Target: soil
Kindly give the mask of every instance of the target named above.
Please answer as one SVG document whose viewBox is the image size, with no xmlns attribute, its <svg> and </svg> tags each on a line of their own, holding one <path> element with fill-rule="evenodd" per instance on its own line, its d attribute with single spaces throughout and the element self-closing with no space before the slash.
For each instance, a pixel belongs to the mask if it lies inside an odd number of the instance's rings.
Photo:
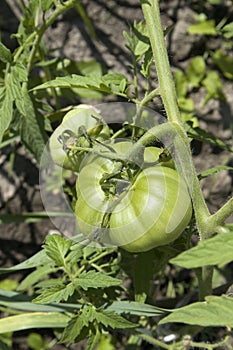
<svg viewBox="0 0 233 350">
<path fill-rule="evenodd" d="M 133 21 L 142 19 L 142 13 L 138 0 L 123 0 L 84 0 L 84 5 L 95 30 L 96 39 L 91 37 L 86 26 L 76 11 L 72 10 L 61 16 L 47 32 L 44 37 L 47 46 L 51 51 L 51 57 L 65 57 L 75 61 L 95 59 L 107 69 L 123 73 L 132 78 L 128 67 L 131 63 L 131 58 L 125 46 L 125 42 L 122 32 L 128 30 Z M 43 211 L 39 185 L 39 169 L 34 159 L 20 144 L 16 144 L 13 153 L 11 147 L 1 148 L 0 161 L 0 213 L 18 213 L 32 211 Z M 187 27 L 194 22 L 194 14 L 201 2 L 195 1 L 174 0 L 169 1 L 161 0 L 162 21 L 165 27 L 172 25 L 173 27 L 167 39 L 170 60 L 173 68 L 185 68 L 192 57 L 198 54 L 202 55 L 207 45 L 206 38 L 202 36 L 193 36 L 185 34 Z M 39 250 L 46 235 L 53 229 L 53 225 L 48 219 L 39 223 L 24 224 L 20 223 L 0 225 L 0 266 L 10 266 L 24 260 Z M 233 104 L 232 83 L 221 75 L 224 92 L 227 98 L 226 102 L 211 100 L 204 108 L 200 107 L 200 103 L 205 93 L 202 89 L 192 97 L 196 100 L 196 107 L 200 125 L 203 129 L 208 130 L 228 144 L 232 144 L 233 120 Z M 202 182 L 203 191 L 211 212 L 215 212 L 233 193 L 233 173 L 229 171 L 223 171 Z M 233 166 L 233 156 L 217 147 L 195 141 L 191 144 L 195 163 L 198 172 L 211 167 L 223 164 Z M 10 38 L 11 33 L 16 32 L 20 17 L 20 9 L 16 6 L 17 0 L 1 0 L 0 28 L 3 41 L 12 51 L 17 46 L 16 40 Z M 232 1 L 223 1 L 221 6 L 211 7 L 210 18 L 221 18 L 225 15 L 233 16 Z M 19 350 L 28 349 L 20 337 L 18 342 L 13 348 Z M 156 100 L 149 106 L 159 111 L 161 110 L 160 100 Z M 219 41 L 210 38 L 212 47 L 217 46 Z M 62 346 L 56 346 L 54 350 L 66 349 Z M 81 346 L 73 346 L 72 349 L 81 349 Z M 153 72 L 155 84 L 157 83 L 155 72 Z M 76 103 L 87 101 L 80 99 Z M 100 101 L 88 101 L 94 104 Z M 116 100 L 108 97 L 107 101 Z M 23 333 L 21 338 L 25 340 Z"/>
</svg>

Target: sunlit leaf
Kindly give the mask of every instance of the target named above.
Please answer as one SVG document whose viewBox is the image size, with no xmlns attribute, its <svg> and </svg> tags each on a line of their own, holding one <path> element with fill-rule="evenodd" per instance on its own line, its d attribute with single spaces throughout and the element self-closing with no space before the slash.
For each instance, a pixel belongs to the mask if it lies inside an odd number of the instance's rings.
<svg viewBox="0 0 233 350">
<path fill-rule="evenodd" d="M 186 268 L 195 268 L 203 266 L 212 265 L 225 264 L 233 261 L 233 253 L 232 255 L 233 247 L 233 232 L 229 232 L 231 233 L 219 234 L 214 237 L 207 240 L 199 241 L 198 245 L 188 250 L 183 252 L 174 258 L 169 261 L 176 265 Z"/>
<path fill-rule="evenodd" d="M 163 324 L 170 322 L 183 323 L 193 325 L 198 325 L 206 327 L 216 327 L 220 326 L 227 327 L 225 326 L 233 327 L 233 316 L 232 318 L 233 310 L 233 298 L 225 296 L 217 297 L 219 296 L 208 296 L 204 302 L 198 302 L 175 310 L 170 314 L 164 318 L 158 323 Z"/>
</svg>

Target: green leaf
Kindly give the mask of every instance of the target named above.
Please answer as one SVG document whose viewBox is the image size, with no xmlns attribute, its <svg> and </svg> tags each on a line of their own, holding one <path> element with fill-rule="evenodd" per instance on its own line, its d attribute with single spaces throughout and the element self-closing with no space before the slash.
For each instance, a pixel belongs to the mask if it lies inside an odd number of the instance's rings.
<svg viewBox="0 0 233 350">
<path fill-rule="evenodd" d="M 46 343 L 41 335 L 37 333 L 30 333 L 28 337 L 27 336 L 28 347 L 29 345 L 30 349 L 37 350 L 45 350 L 47 348 Z"/>
<path fill-rule="evenodd" d="M 130 29 L 130 33 L 128 33 L 124 31 L 123 34 L 125 38 L 127 41 L 126 47 L 128 48 L 135 58 L 137 62 L 141 59 L 143 55 L 147 52 L 150 46 L 148 36 L 147 36 L 145 23 L 143 21 L 137 22 L 135 20 L 133 25 Z"/>
<path fill-rule="evenodd" d="M 42 115 L 38 115 L 34 107 L 33 102 L 26 90 L 26 86 L 22 88 L 23 97 L 16 100 L 16 104 L 21 114 L 20 125 L 20 131 L 21 139 L 26 148 L 33 154 L 38 162 L 40 161 L 43 152 L 47 143 L 48 137 L 45 131 L 45 122 Z"/>
<path fill-rule="evenodd" d="M 112 311 L 117 314 L 127 314 L 131 315 L 140 316 L 152 317 L 160 315 L 164 313 L 165 311 L 152 305 L 145 304 L 132 301 L 114 301 L 111 305 L 106 308 L 108 311 Z"/>
<path fill-rule="evenodd" d="M 103 273 L 94 271 L 95 270 L 90 270 L 92 271 L 84 272 L 82 273 L 75 282 L 77 286 L 81 287 L 82 289 L 86 290 L 89 288 L 105 288 L 113 286 L 121 285 L 122 284 L 122 280 L 114 278 Z"/>
<path fill-rule="evenodd" d="M 61 236 L 57 234 L 53 234 L 46 237 L 45 243 L 43 247 L 48 257 L 54 261 L 58 266 L 64 266 L 65 264 L 65 257 L 69 250 L 72 244 L 70 240 L 66 239 Z"/>
<path fill-rule="evenodd" d="M 43 312 L 62 312 L 66 311 L 66 307 L 62 306 L 42 305 L 33 303 L 32 301 L 32 297 L 31 297 L 14 292 L 5 291 L 0 289 L 0 305 L 11 309 L 20 310 L 26 312 L 24 311 Z M 78 307 L 77 305 L 76 308 Z"/>
<path fill-rule="evenodd" d="M 0 275 L 6 273 L 8 273 L 22 270 L 27 269 L 29 269 L 46 264 L 51 263 L 51 261 L 46 254 L 45 251 L 42 250 L 40 251 L 28 259 L 21 263 L 11 267 L 7 268 L 0 268 Z"/>
<path fill-rule="evenodd" d="M 11 80 L 11 76 L 9 76 L 6 80 L 6 85 L 7 87 L 5 91 L 4 92 L 4 96 L 2 101 L 0 101 L 0 143 L 1 143 L 4 133 L 8 128 L 12 119 L 13 113 L 13 103 L 14 99 L 9 88 L 10 84 L 12 83 Z"/>
<path fill-rule="evenodd" d="M 70 283 L 66 285 L 61 283 L 58 284 L 50 287 L 46 289 L 42 289 L 37 292 L 41 294 L 33 300 L 33 302 L 38 303 L 48 304 L 51 303 L 58 303 L 63 300 L 66 301 L 69 297 L 73 295 L 73 294 L 75 290 L 74 284 Z"/>
<path fill-rule="evenodd" d="M 69 322 L 63 333 L 61 341 L 62 343 L 67 342 L 69 341 L 74 342 L 76 339 L 81 333 L 83 329 L 88 327 L 89 323 L 89 320 L 87 315 L 85 309 L 82 309 L 79 313 L 79 314 L 73 317 Z"/>
<path fill-rule="evenodd" d="M 174 258 L 169 261 L 176 265 L 186 268 L 195 268 L 210 265 L 216 265 L 220 264 L 220 265 L 228 263 L 233 261 L 233 257 L 232 253 L 233 249 L 233 232 L 229 232 L 231 233 L 219 234 L 214 237 L 204 241 L 200 241 L 197 246 L 183 252 Z"/>
<path fill-rule="evenodd" d="M 233 327 L 233 320 L 232 316 L 233 312 L 233 299 L 226 296 L 220 296 L 222 297 L 214 296 L 208 296 L 204 302 L 198 302 L 175 310 L 169 315 L 161 320 L 158 324 L 173 323 L 183 323 L 193 325 L 199 325 L 205 327 L 227 327 L 225 326 Z"/>
<path fill-rule="evenodd" d="M 51 273 L 53 273 L 57 271 L 57 269 L 53 267 L 48 265 L 44 265 L 39 267 L 34 271 L 28 275 L 27 276 L 19 285 L 17 288 L 17 291 L 24 291 L 28 289 L 35 284 L 40 280 L 43 278 L 44 278 L 50 274 Z"/>
<path fill-rule="evenodd" d="M 219 172 L 223 170 L 233 170 L 233 167 L 228 166 L 224 166 L 224 165 L 222 166 L 214 167 L 204 171 L 198 175 L 199 179 L 202 179 Z"/>
<path fill-rule="evenodd" d="M 125 75 L 124 75 L 120 73 L 107 73 L 109 74 L 105 74 L 102 78 L 102 82 L 108 86 L 111 84 L 114 84 L 119 85 L 123 79 L 126 79 Z"/>
<path fill-rule="evenodd" d="M 110 327 L 114 329 L 119 328 L 117 329 L 126 328 L 133 328 L 137 326 L 137 324 L 135 324 L 127 320 L 121 316 L 110 311 L 103 311 L 99 312 L 96 312 L 95 315 L 95 319 L 96 319 L 98 323 L 102 323 L 105 327 Z"/>
<path fill-rule="evenodd" d="M 149 79 L 150 77 L 150 71 L 153 60 L 153 55 L 151 47 L 149 47 L 149 48 L 146 52 L 144 56 L 144 60 L 143 60 L 141 68 L 141 72 L 144 77 Z"/>
<path fill-rule="evenodd" d="M 0 43 L 0 61 L 4 62 L 5 63 L 11 63 L 12 61 L 12 55 L 9 49 L 1 42 Z"/>
<path fill-rule="evenodd" d="M 36 328 L 62 328 L 66 327 L 70 318 L 63 313 L 51 312 L 36 312 L 32 313 L 26 313 L 14 316 L 7 317 L 0 319 L 0 334 L 4 333 L 17 331 Z"/>
<path fill-rule="evenodd" d="M 176 70 L 174 73 L 176 89 L 178 98 L 185 98 L 187 94 L 188 90 L 188 84 L 186 75 L 184 74 L 182 70 Z"/>
<path fill-rule="evenodd" d="M 233 22 L 229 22 L 231 23 L 226 24 L 222 29 L 223 36 L 228 39 L 229 39 L 233 37 Z"/>
<path fill-rule="evenodd" d="M 205 21 L 202 21 L 202 22 L 191 25 L 188 28 L 188 33 L 190 34 L 207 35 L 217 35 L 215 20 L 209 20 Z"/>
<path fill-rule="evenodd" d="M 230 56 L 226 54 L 220 49 L 211 55 L 214 62 L 218 67 L 226 78 L 229 79 L 233 79 L 233 60 Z"/>
<path fill-rule="evenodd" d="M 188 66 L 186 71 L 187 73 L 188 82 L 194 87 L 199 87 L 200 84 L 205 75 L 206 67 L 205 61 L 204 61 L 203 57 L 199 56 L 196 56 L 196 57 L 192 59 Z"/>
<path fill-rule="evenodd" d="M 226 150 L 231 151 L 233 150 L 220 139 L 214 136 L 214 135 L 199 127 L 192 127 L 193 123 L 192 121 L 188 121 L 185 125 L 188 136 L 192 138 L 193 139 L 208 143 L 216 146 L 220 148 Z"/>
<path fill-rule="evenodd" d="M 210 71 L 202 82 L 202 85 L 205 86 L 206 90 L 207 90 L 207 94 L 204 100 L 204 104 L 205 104 L 211 99 L 218 99 L 224 101 L 226 100 L 226 98 L 223 91 L 222 83 L 217 72 L 215 71 Z"/>
<path fill-rule="evenodd" d="M 48 10 L 52 8 L 52 7 L 55 3 L 55 1 L 53 0 L 41 0 L 41 7 L 43 11 L 43 12 L 47 12 Z"/>
</svg>

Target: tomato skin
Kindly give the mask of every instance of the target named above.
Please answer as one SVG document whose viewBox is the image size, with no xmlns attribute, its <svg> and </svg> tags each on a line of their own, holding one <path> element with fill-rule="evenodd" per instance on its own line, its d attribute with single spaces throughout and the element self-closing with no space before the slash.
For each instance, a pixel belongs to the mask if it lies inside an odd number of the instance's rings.
<svg viewBox="0 0 233 350">
<path fill-rule="evenodd" d="M 185 183 L 176 170 L 163 164 L 159 164 L 143 169 L 122 193 L 109 198 L 107 197 L 100 184 L 103 174 L 114 172 L 115 162 L 98 156 L 94 158 L 81 169 L 77 182 L 77 190 L 78 198 L 75 209 L 79 230 L 85 235 L 94 237 L 96 233 L 100 232 L 100 242 L 107 245 L 117 245 L 130 252 L 142 252 L 147 251 L 155 247 L 167 244 L 175 240 L 184 230 L 190 221 L 192 213 L 191 202 L 189 194 Z M 131 145 L 128 141 L 113 145 L 113 147 L 119 154 L 125 153 Z M 161 149 L 151 148 L 152 156 L 148 157 L 151 160 L 156 159 L 161 152 Z M 103 227 L 103 220 L 107 211 L 108 215 L 108 223 L 107 227 Z M 148 160 L 147 155 L 144 160 Z"/>
<path fill-rule="evenodd" d="M 79 166 L 83 158 L 82 156 L 76 157 L 73 161 L 69 158 L 65 149 L 65 145 L 61 141 L 60 139 L 62 134 L 68 131 L 68 132 L 73 133 L 68 141 L 70 144 L 75 143 L 80 133 L 80 128 L 84 127 L 89 135 L 87 136 L 94 137 L 100 141 L 105 140 L 109 137 L 110 133 L 109 129 L 107 125 L 99 114 L 97 109 L 93 106 L 81 104 L 70 111 L 65 115 L 63 119 L 61 124 L 57 127 L 53 133 L 50 138 L 50 147 L 51 155 L 55 163 L 63 168 L 77 171 L 79 170 Z M 83 136 L 82 146 L 87 148 L 88 143 Z M 97 120 L 101 121 L 99 124 Z"/>
</svg>

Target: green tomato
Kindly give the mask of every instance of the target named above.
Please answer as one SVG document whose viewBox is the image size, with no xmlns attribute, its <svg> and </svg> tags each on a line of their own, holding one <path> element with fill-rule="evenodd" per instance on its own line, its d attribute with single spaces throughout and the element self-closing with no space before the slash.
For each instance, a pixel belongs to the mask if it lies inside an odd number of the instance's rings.
<svg viewBox="0 0 233 350">
<path fill-rule="evenodd" d="M 50 138 L 50 149 L 52 158 L 56 164 L 64 168 L 78 171 L 80 163 L 82 160 L 84 153 L 76 150 L 75 148 L 80 147 L 87 148 L 92 147 L 92 142 L 95 140 L 102 141 L 107 139 L 110 135 L 110 131 L 107 125 L 95 107 L 83 104 L 76 107 L 65 115 L 61 124 L 54 131 Z"/>
<path fill-rule="evenodd" d="M 191 201 L 185 182 L 176 170 L 159 162 L 155 165 L 138 169 L 129 164 L 124 166 L 119 162 L 104 158 L 100 156 L 90 156 L 90 162 L 86 161 L 79 174 L 76 185 L 78 197 L 75 208 L 78 229 L 91 240 L 97 240 L 104 245 L 117 245 L 130 252 L 144 252 L 158 246 L 165 245 L 175 240 L 184 230 L 190 221 L 192 213 Z M 161 149 L 151 147 L 144 152 L 145 163 L 158 160 L 161 153 Z M 117 154 L 122 155 L 126 153 L 132 145 L 130 142 L 122 142 L 111 145 Z"/>
</svg>

